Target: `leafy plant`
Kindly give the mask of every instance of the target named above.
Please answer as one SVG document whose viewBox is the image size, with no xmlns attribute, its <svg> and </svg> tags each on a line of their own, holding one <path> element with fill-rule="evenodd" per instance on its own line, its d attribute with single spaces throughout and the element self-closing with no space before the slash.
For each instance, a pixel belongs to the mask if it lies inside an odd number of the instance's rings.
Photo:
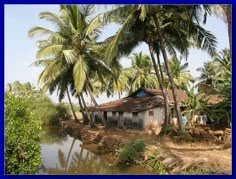
<svg viewBox="0 0 236 179">
<path fill-rule="evenodd" d="M 135 162 L 140 156 L 144 150 L 145 146 L 144 141 L 141 139 L 137 139 L 128 144 L 123 148 L 117 150 L 118 156 L 119 154 L 118 164 L 121 166 L 125 166 L 130 164 L 134 164 Z"/>
<path fill-rule="evenodd" d="M 16 97 L 12 95 L 6 95 L 5 98 L 5 146 L 4 150 L 5 154 L 5 174 L 33 174 L 38 172 L 40 168 L 41 161 L 40 144 L 41 121 L 31 112 L 29 108 L 27 99 L 23 98 Z"/>
<path fill-rule="evenodd" d="M 61 118 L 65 120 L 69 115 L 68 114 L 68 108 L 63 104 L 54 104 L 49 98 L 45 97 L 44 98 L 40 98 L 36 99 L 35 98 L 31 98 L 29 102 L 31 111 L 33 111 L 37 117 L 38 116 L 40 118 L 44 125 L 54 125 L 58 123 L 60 117 Z M 65 117 L 66 115 L 66 118 Z"/>
<path fill-rule="evenodd" d="M 153 153 L 151 155 L 150 153 L 146 162 L 145 160 L 145 166 L 154 172 L 160 174 L 167 174 L 169 173 L 165 166 L 161 163 L 160 159 Z"/>
</svg>

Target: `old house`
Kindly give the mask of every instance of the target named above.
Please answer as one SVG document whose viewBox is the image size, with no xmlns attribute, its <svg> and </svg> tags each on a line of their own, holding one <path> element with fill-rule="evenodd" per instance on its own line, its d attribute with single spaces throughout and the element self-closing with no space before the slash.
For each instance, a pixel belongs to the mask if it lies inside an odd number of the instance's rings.
<svg viewBox="0 0 236 179">
<path fill-rule="evenodd" d="M 101 104 L 99 106 L 103 113 L 106 120 L 109 125 L 114 125 L 119 127 L 132 128 L 143 128 L 147 125 L 151 123 L 155 123 L 162 124 L 164 121 L 164 101 L 161 90 L 149 89 L 145 88 L 141 88 L 136 91 L 128 96 L 124 98 L 110 102 Z M 168 94 L 169 103 L 171 111 L 170 114 L 171 119 L 175 119 L 176 116 L 174 108 L 174 102 L 172 92 L 171 90 L 167 90 Z M 183 109 L 183 102 L 188 99 L 187 94 L 183 91 L 177 89 L 177 95 L 180 102 L 180 107 L 181 105 Z M 91 115 L 93 119 L 97 118 L 98 116 L 97 112 L 92 108 L 90 108 Z"/>
</svg>

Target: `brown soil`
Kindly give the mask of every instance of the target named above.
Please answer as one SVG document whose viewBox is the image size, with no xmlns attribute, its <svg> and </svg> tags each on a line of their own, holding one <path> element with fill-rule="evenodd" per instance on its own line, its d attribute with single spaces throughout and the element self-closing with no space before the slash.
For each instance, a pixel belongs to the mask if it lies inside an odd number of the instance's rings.
<svg viewBox="0 0 236 179">
<path fill-rule="evenodd" d="M 92 148 L 94 152 L 95 151 L 100 151 L 100 153 L 112 152 L 118 145 L 127 143 L 134 139 L 138 138 L 142 138 L 145 142 L 146 146 L 145 154 L 151 153 L 157 151 L 159 152 L 157 156 L 162 162 L 170 171 L 170 173 L 183 173 L 183 171 L 191 170 L 191 174 L 201 174 L 198 170 L 205 171 L 203 174 L 232 174 L 231 166 L 232 168 L 232 155 L 230 142 L 218 144 L 214 142 L 210 141 L 200 141 L 190 142 L 178 141 L 174 138 L 165 136 L 163 137 L 159 137 L 155 135 L 149 135 L 144 132 L 146 131 L 136 130 L 108 129 L 105 130 L 103 126 L 98 125 L 97 128 L 92 129 L 88 126 L 83 127 L 82 124 L 74 121 L 65 121 L 63 125 L 67 130 L 71 131 L 72 137 L 75 132 L 75 137 L 79 135 L 83 142 L 88 148 Z M 94 144 L 98 144 L 97 148 Z"/>
<path fill-rule="evenodd" d="M 158 150 L 159 151 L 158 158 L 162 159 L 163 164 L 170 168 L 170 173 L 181 173 L 190 169 L 192 174 L 200 174 L 199 170 L 200 171 L 206 171 L 202 174 L 208 173 L 206 174 L 231 174 L 232 161 L 231 154 L 231 148 L 224 149 L 224 145 L 222 144 L 220 145 L 212 144 L 205 142 L 194 142 L 189 143 L 184 142 L 178 143 L 167 137 L 163 137 L 158 139 L 159 145 L 147 145 L 147 151 L 151 151 L 150 152 Z"/>
</svg>

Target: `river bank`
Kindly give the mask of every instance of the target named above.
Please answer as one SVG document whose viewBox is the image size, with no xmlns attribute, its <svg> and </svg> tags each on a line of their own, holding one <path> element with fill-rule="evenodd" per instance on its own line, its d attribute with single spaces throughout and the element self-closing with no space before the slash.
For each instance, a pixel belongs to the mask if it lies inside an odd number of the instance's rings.
<svg viewBox="0 0 236 179">
<path fill-rule="evenodd" d="M 228 131 L 224 132 L 219 136 L 220 131 L 213 131 L 206 129 L 198 128 L 193 131 L 189 131 L 189 133 L 193 133 L 194 138 L 189 139 L 187 136 L 170 136 L 166 135 L 162 136 L 152 135 L 148 135 L 145 131 L 137 130 L 127 130 L 114 128 L 112 129 L 105 129 L 102 125 L 97 125 L 97 128 L 92 129 L 88 126 L 82 126 L 81 124 L 71 120 L 72 121 L 64 121 L 62 125 L 65 131 L 71 135 L 80 139 L 84 148 L 97 154 L 114 154 L 116 149 L 126 144 L 135 139 L 143 139 L 146 145 L 144 154 L 139 164 L 147 168 L 146 162 L 150 156 L 155 157 L 158 162 L 171 174 L 231 174 L 232 159 L 231 156 L 231 144 L 229 144 L 229 137 L 227 141 L 223 141 L 223 137 Z M 204 134 L 205 136 L 209 134 L 208 130 L 212 133 L 217 133 L 218 137 L 213 136 L 207 140 L 202 140 L 205 138 L 199 138 L 198 134 Z"/>
</svg>

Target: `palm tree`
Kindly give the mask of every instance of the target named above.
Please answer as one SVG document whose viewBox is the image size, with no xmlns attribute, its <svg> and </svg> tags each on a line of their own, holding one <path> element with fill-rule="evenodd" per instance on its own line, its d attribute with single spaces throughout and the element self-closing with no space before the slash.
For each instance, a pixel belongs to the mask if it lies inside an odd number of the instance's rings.
<svg viewBox="0 0 236 179">
<path fill-rule="evenodd" d="M 169 67 L 166 49 L 173 54 L 177 48 L 183 55 L 187 56 L 188 52 L 188 47 L 193 46 L 207 50 L 210 55 L 214 54 L 215 52 L 216 41 L 213 35 L 200 26 L 196 14 L 196 6 L 183 6 L 139 5 L 130 5 L 126 6 L 118 6 L 107 12 L 98 15 L 91 24 L 103 21 L 104 22 L 116 21 L 122 25 L 116 34 L 116 35 L 108 39 L 109 43 L 109 48 L 107 48 L 105 55 L 107 60 L 111 61 L 115 58 L 129 54 L 135 46 L 136 47 L 140 42 L 146 41 L 146 34 L 148 29 L 145 27 L 152 25 L 152 29 L 157 36 L 157 43 L 159 48 L 162 53 L 164 60 L 167 72 L 171 85 L 175 103 L 175 108 L 178 115 L 177 117 L 179 122 L 180 130 L 183 130 L 180 111 L 179 104 L 176 94 L 175 86 L 170 68 Z M 173 45 L 170 46 L 170 42 L 175 42 L 173 49 Z M 92 30 L 93 25 L 92 24 L 88 31 Z M 133 26 L 138 23 L 139 26 Z"/>
<path fill-rule="evenodd" d="M 73 76 L 73 80 L 69 80 L 70 86 L 74 87 L 79 95 L 84 87 L 89 88 L 89 82 L 90 74 L 98 73 L 107 70 L 107 66 L 102 62 L 100 58 L 94 58 L 94 54 L 97 53 L 92 50 L 96 49 L 96 40 L 99 35 L 99 24 L 90 32 L 86 34 L 89 23 L 89 18 L 94 9 L 94 5 L 61 5 L 60 8 L 61 16 L 50 12 L 42 12 L 39 17 L 42 19 L 48 20 L 56 26 L 56 32 L 42 27 L 34 27 L 29 32 L 29 36 L 32 37 L 37 34 L 50 34 L 45 40 L 38 41 L 39 47 L 36 64 L 41 65 L 45 67 L 39 78 L 39 83 L 43 88 L 48 89 L 55 79 L 58 83 L 65 83 L 67 82 L 62 82 L 58 79 L 63 79 L 64 75 L 70 72 L 68 75 Z M 63 89 L 67 89 L 68 83 L 63 85 Z M 95 107 L 100 111 L 95 101 L 93 100 Z M 101 118 L 104 124 L 106 123 L 102 114 Z M 92 93 L 89 93 L 92 99 L 94 98 Z M 59 91 L 62 86 L 58 86 Z M 102 78 L 101 73 L 100 76 Z"/>
<path fill-rule="evenodd" d="M 112 94 L 117 93 L 119 98 L 120 99 L 123 92 L 127 91 L 129 87 L 128 85 L 129 81 L 129 76 L 130 78 L 131 74 L 130 68 L 119 69 L 121 70 L 115 73 L 115 74 L 110 77 L 108 81 L 108 85 L 107 94 L 108 96 Z"/>
<path fill-rule="evenodd" d="M 219 103 L 212 105 L 208 113 L 209 113 L 209 117 L 213 119 L 219 121 L 217 122 L 222 121 L 223 123 L 227 122 L 227 126 L 230 127 L 231 117 L 231 80 L 232 76 L 231 67 L 231 62 L 230 53 L 229 49 L 224 49 L 219 53 L 215 55 L 214 60 L 209 62 L 205 63 L 203 68 L 199 68 L 203 71 L 202 72 L 199 79 L 201 79 L 201 80 L 198 85 L 199 86 L 199 90 L 200 92 L 204 92 L 206 97 L 211 95 L 215 95 L 219 97 L 218 98 L 222 99 Z"/>
<path fill-rule="evenodd" d="M 218 77 L 220 72 L 216 70 L 219 66 L 217 65 L 219 64 L 213 61 L 207 61 L 209 62 L 204 62 L 204 63 L 203 67 L 197 68 L 197 71 L 201 72 L 200 77 L 197 78 L 198 82 L 199 81 L 197 85 L 199 89 L 200 90 L 204 90 L 204 85 L 206 85 L 210 86 L 214 88 L 216 87 L 217 79 L 217 75 Z"/>
<path fill-rule="evenodd" d="M 228 33 L 230 49 L 230 55 L 232 58 L 232 6 L 228 4 L 221 4 L 219 5 L 212 5 L 211 7 L 213 12 L 216 16 L 220 18 L 226 23 L 227 23 L 228 27 Z"/>
<path fill-rule="evenodd" d="M 134 53 L 132 57 L 131 56 L 132 62 L 131 72 L 132 76 L 130 76 L 130 92 L 134 92 L 136 90 L 141 87 L 148 88 L 154 88 L 154 89 L 158 88 L 158 84 L 154 75 L 154 73 L 152 70 L 152 64 L 150 58 L 150 57 L 145 54 L 142 54 L 142 52 L 138 53 Z"/>
<path fill-rule="evenodd" d="M 188 62 L 187 62 L 183 64 L 182 65 L 182 61 L 181 57 L 180 60 L 175 56 L 170 59 L 172 60 L 169 60 L 169 65 L 171 70 L 173 74 L 173 79 L 175 84 L 178 89 L 180 89 L 184 86 L 189 87 L 190 83 L 188 82 L 193 82 L 194 79 L 193 78 L 189 70 L 186 70 L 188 66 Z M 167 80 L 166 79 L 166 84 L 168 90 L 170 86 L 170 84 L 168 80 Z M 166 71 L 164 67 L 164 71 L 166 74 Z M 167 79 L 167 76 L 166 78 Z"/>
</svg>

